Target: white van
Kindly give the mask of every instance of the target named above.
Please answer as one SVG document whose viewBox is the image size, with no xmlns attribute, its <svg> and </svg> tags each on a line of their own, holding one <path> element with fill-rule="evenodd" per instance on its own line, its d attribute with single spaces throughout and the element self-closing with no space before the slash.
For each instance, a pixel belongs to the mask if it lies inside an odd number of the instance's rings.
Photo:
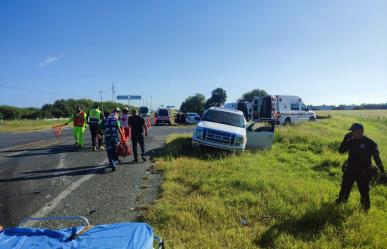
<svg viewBox="0 0 387 249">
<path fill-rule="evenodd" d="M 243 112 L 229 108 L 215 107 L 210 107 L 204 114 L 201 120 L 198 124 L 192 136 L 192 144 L 195 146 L 204 146 L 236 151 L 243 151 L 247 148 L 252 149 L 262 149 L 271 147 L 274 140 L 274 122 L 260 121 L 254 122 L 247 127 L 247 124 Z"/>
<path fill-rule="evenodd" d="M 165 108 L 159 108 L 155 114 L 155 116 L 154 116 L 156 120 L 156 126 L 163 123 L 166 124 L 171 125 L 170 116 L 170 114 L 169 109 Z"/>
<path fill-rule="evenodd" d="M 255 97 L 252 104 L 253 113 L 252 114 L 254 120 L 261 118 L 270 118 L 275 120 L 277 124 L 286 125 L 293 124 L 305 121 L 316 121 L 316 114 L 308 109 L 300 97 L 296 96 L 282 95 L 268 95 L 270 96 L 259 97 Z"/>
<path fill-rule="evenodd" d="M 249 121 L 251 118 L 252 120 L 252 106 L 251 102 L 245 101 L 237 101 L 239 102 L 234 102 L 226 103 L 224 106 L 224 108 L 232 109 L 242 111 L 246 120 Z"/>
</svg>

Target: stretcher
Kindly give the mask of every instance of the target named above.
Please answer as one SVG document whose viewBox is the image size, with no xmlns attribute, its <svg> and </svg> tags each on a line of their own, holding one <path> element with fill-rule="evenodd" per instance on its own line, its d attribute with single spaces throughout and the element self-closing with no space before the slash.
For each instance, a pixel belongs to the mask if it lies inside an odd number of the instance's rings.
<svg viewBox="0 0 387 249">
<path fill-rule="evenodd" d="M 22 220 L 17 227 L 1 229 L 0 234 L 0 249 L 7 249 L 15 248 L 22 249 L 50 249 L 54 248 L 61 249 L 137 249 L 150 249 L 155 248 L 160 249 L 164 249 L 164 243 L 161 238 L 153 235 L 153 230 L 148 224 L 136 222 L 96 225 L 90 225 L 88 220 L 84 217 L 80 216 L 67 216 L 65 217 L 58 217 L 36 218 L 29 217 Z M 24 227 L 27 222 L 32 221 L 57 221 L 60 220 L 73 220 L 83 222 L 83 226 L 77 226 L 68 228 L 53 230 L 45 228 L 38 228 Z"/>
</svg>

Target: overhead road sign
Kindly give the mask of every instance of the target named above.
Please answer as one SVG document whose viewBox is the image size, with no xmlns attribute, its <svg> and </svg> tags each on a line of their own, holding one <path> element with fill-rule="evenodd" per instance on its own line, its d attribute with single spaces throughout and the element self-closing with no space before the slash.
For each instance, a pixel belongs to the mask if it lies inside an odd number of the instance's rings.
<svg viewBox="0 0 387 249">
<path fill-rule="evenodd" d="M 129 95 L 117 95 L 117 100 L 128 100 L 129 99 Z"/>
<path fill-rule="evenodd" d="M 141 95 L 129 95 L 129 99 L 132 100 L 141 100 Z"/>
</svg>

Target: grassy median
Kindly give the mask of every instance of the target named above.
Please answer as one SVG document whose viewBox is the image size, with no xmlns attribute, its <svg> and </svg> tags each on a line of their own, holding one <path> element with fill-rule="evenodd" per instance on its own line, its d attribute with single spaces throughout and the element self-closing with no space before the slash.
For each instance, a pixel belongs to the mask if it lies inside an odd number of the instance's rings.
<svg viewBox="0 0 387 249">
<path fill-rule="evenodd" d="M 377 115 L 362 116 L 363 112 L 354 112 L 350 115 L 339 112 L 333 112 L 330 119 L 277 129 L 275 143 L 270 151 L 249 152 L 239 155 L 212 153 L 204 155 L 190 146 L 190 134 L 182 135 L 172 135 L 166 143 L 162 156 L 156 159 L 155 169 L 163 172 L 164 180 L 160 197 L 144 217 L 166 241 L 168 248 L 327 248 L 387 248 L 387 186 L 373 182 L 371 193 L 372 208 L 367 215 L 360 209 L 358 192 L 355 186 L 347 205 L 337 206 L 333 204 L 338 192 L 341 178 L 341 164 L 346 158 L 335 151 L 351 123 L 359 121 L 364 123 L 367 134 L 379 144 L 383 162 L 387 163 L 387 111 Z"/>
<path fill-rule="evenodd" d="M 18 132 L 33 131 L 50 128 L 51 127 L 57 125 L 62 124 L 66 122 L 66 120 L 53 120 L 50 119 L 46 120 L 3 120 L 0 124 L 0 133 L 5 132 Z"/>
</svg>

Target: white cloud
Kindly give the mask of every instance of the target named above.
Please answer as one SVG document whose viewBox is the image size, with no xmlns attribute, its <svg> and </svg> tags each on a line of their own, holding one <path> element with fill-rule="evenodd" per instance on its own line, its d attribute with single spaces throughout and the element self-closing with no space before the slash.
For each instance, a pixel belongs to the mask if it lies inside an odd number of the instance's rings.
<svg viewBox="0 0 387 249">
<path fill-rule="evenodd" d="M 57 56 L 53 56 L 47 57 L 44 61 L 40 62 L 39 66 L 44 67 L 42 66 L 46 66 L 52 63 L 61 59 L 64 55 L 62 53 Z"/>
</svg>

